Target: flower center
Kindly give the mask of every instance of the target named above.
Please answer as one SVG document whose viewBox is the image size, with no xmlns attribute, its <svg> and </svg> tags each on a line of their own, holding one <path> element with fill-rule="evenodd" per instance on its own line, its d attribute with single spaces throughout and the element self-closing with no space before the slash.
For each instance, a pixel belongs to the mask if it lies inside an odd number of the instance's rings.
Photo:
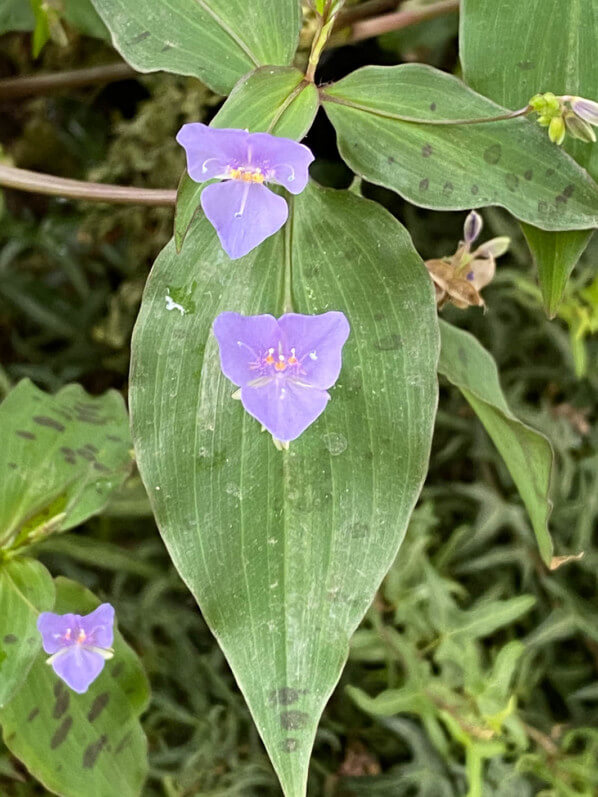
<svg viewBox="0 0 598 797">
<path fill-rule="evenodd" d="M 233 179 L 249 183 L 254 183 L 263 184 L 266 178 L 266 176 L 259 167 L 251 168 L 249 167 L 229 168 L 227 176 Z"/>
</svg>

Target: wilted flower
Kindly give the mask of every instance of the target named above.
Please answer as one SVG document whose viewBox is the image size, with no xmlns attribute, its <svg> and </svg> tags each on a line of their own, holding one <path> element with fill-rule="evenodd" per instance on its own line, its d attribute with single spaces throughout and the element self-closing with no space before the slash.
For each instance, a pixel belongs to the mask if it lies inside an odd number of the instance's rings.
<svg viewBox="0 0 598 797">
<path fill-rule="evenodd" d="M 539 114 L 538 123 L 542 126 L 547 127 L 551 142 L 561 145 L 565 139 L 567 132 L 575 138 L 590 143 L 596 142 L 596 135 L 591 125 L 598 126 L 598 103 L 584 98 L 568 95 L 557 96 L 550 92 L 543 94 L 537 94 L 529 101 L 529 106 Z"/>
<path fill-rule="evenodd" d="M 471 253 L 471 247 L 481 232 L 483 224 L 481 216 L 472 210 L 466 218 L 464 225 L 464 239 L 453 256 L 440 259 L 432 259 L 425 262 L 434 283 L 437 302 L 440 309 L 449 301 L 456 306 L 463 309 L 469 306 L 485 306 L 480 292 L 492 279 L 495 272 L 496 258 L 504 254 L 508 249 L 511 240 L 507 237 L 496 237 L 479 246 Z"/>
<path fill-rule="evenodd" d="M 47 663 L 52 665 L 55 672 L 70 688 L 79 693 L 85 693 L 90 685 L 99 675 L 104 667 L 105 661 L 113 656 L 112 644 L 113 640 L 114 608 L 109 603 L 104 603 L 88 615 L 83 616 L 69 613 L 62 615 L 49 612 L 42 612 L 38 618 L 37 627 L 42 637 L 43 646 L 46 653 L 51 654 Z"/>
<path fill-rule="evenodd" d="M 235 385 L 240 386 L 240 398 L 245 410 L 259 421 L 272 435 L 275 441 L 285 444 L 295 439 L 323 412 L 330 397 L 327 391 L 337 380 L 341 367 L 341 351 L 351 329 L 343 312 L 330 311 L 321 315 L 286 314 L 277 319 L 270 315 L 243 316 L 235 312 L 223 312 L 214 321 L 214 332 L 219 345 L 222 371 Z"/>
<path fill-rule="evenodd" d="M 222 181 L 205 187 L 201 195 L 201 204 L 206 216 L 215 228 L 223 247 L 231 259 L 241 258 L 282 227 L 288 217 L 288 206 L 284 198 L 272 192 L 263 184 L 271 182 L 279 184 L 294 194 L 302 193 L 308 182 L 308 168 L 314 157 L 307 147 L 292 140 L 263 133 L 250 133 L 244 130 L 211 128 L 201 123 L 184 124 L 175 138 L 186 150 L 188 174 L 198 183 L 214 179 Z"/>
</svg>

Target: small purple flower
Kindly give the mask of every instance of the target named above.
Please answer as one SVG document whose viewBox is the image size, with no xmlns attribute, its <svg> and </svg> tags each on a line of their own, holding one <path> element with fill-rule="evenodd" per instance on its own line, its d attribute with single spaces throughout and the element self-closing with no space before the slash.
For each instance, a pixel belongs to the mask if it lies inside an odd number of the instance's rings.
<svg viewBox="0 0 598 797">
<path fill-rule="evenodd" d="M 201 204 L 206 216 L 215 228 L 223 247 L 231 259 L 241 258 L 283 226 L 288 216 L 288 207 L 285 199 L 269 190 L 263 183 L 275 182 L 296 195 L 305 189 L 309 177 L 308 168 L 314 157 L 307 147 L 292 140 L 263 133 L 250 133 L 244 130 L 212 128 L 201 123 L 184 124 L 175 138 L 186 151 L 188 173 L 193 180 L 199 183 L 214 179 L 225 181 L 206 186 L 201 195 Z"/>
<path fill-rule="evenodd" d="M 339 375 L 342 363 L 341 351 L 351 329 L 343 312 L 333 311 L 314 316 L 289 313 L 277 319 L 270 315 L 244 316 L 234 312 L 222 312 L 214 321 L 214 332 L 219 344 L 222 371 L 232 382 L 241 388 L 240 397 L 244 408 L 270 432 L 276 441 L 286 443 L 296 438 L 323 412 L 330 397 L 327 389 L 333 386 Z"/>
<path fill-rule="evenodd" d="M 114 608 L 109 603 L 104 603 L 88 615 L 83 616 L 69 613 L 61 615 L 50 612 L 42 612 L 38 618 L 37 627 L 42 637 L 43 646 L 46 653 L 51 654 L 47 662 L 52 665 L 55 672 L 70 688 L 79 693 L 85 693 L 92 682 L 99 676 L 107 659 L 111 658 L 113 654 L 112 646 L 113 640 Z"/>
<path fill-rule="evenodd" d="M 591 125 L 598 126 L 598 102 L 580 97 L 572 97 L 570 104 L 573 111 L 577 116 Z"/>
</svg>

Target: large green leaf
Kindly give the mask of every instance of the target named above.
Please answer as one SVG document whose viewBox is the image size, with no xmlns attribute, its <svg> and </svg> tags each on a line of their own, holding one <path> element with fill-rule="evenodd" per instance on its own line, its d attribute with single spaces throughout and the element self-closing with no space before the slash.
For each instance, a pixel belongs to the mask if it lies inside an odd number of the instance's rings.
<svg viewBox="0 0 598 797">
<path fill-rule="evenodd" d="M 85 694 L 78 694 L 68 689 L 46 663 L 47 654 L 42 651 L 38 656 L 23 686 L 0 715 L 4 741 L 9 749 L 46 788 L 64 797 L 136 797 L 140 795 L 147 769 L 146 741 L 139 720 L 140 713 L 146 708 L 148 700 L 147 680 L 136 655 L 117 631 L 114 642 L 114 656 L 106 665 L 102 673 Z M 59 577 L 56 581 L 56 612 L 85 614 L 97 607 L 99 601 L 80 585 Z"/>
<path fill-rule="evenodd" d="M 490 5 L 484 0 L 462 0 L 460 48 L 465 80 L 478 91 L 504 106 L 514 108 L 524 106 L 534 94 L 540 91 L 577 95 L 598 99 L 598 82 L 595 63 L 596 45 L 598 38 L 598 0 L 525 0 L 496 0 Z M 589 241 L 590 233 L 580 231 L 552 234 L 526 226 L 524 232 L 537 263 L 542 291 L 547 312 L 552 316 L 556 313 L 569 275 Z M 568 138 L 565 147 L 582 166 L 587 169 L 594 179 L 598 179 L 598 146 Z"/>
<path fill-rule="evenodd" d="M 71 528 L 102 509 L 112 494 L 124 481 L 131 467 L 131 445 L 127 413 L 121 396 L 113 390 L 99 397 L 91 397 L 78 385 L 69 385 L 54 396 L 44 393 L 28 380 L 22 380 L 9 394 L 0 406 L 0 427 L 3 443 L 0 449 L 0 547 L 26 541 L 30 535 Z"/>
<path fill-rule="evenodd" d="M 576 162 L 549 141 L 546 131 L 528 119 L 519 118 L 498 122 L 469 125 L 433 125 L 401 121 L 401 117 L 431 120 L 485 118 L 503 114 L 505 109 L 477 94 L 455 78 L 425 65 L 410 64 L 394 67 L 368 67 L 358 70 L 321 94 L 327 113 L 336 129 L 341 154 L 354 171 L 366 179 L 397 191 L 416 205 L 438 209 L 453 210 L 492 205 L 503 206 L 520 219 L 548 230 L 587 229 L 598 225 L 598 186 Z"/>
<path fill-rule="evenodd" d="M 297 46 L 301 20 L 300 0 L 189 0 L 171 0 L 167 2 L 141 2 L 137 0 L 91 0 L 112 34 L 114 45 L 131 65 L 141 71 L 164 71 L 196 76 L 218 93 L 227 94 L 242 75 L 257 67 L 269 64 L 286 65 L 291 63 Z"/>
<path fill-rule="evenodd" d="M 348 650 L 348 642 L 396 553 L 426 472 L 437 394 L 435 374 L 438 340 L 431 284 L 405 230 L 382 207 L 347 192 L 322 189 L 312 184 L 291 203 L 291 218 L 285 229 L 239 261 L 227 259 L 210 224 L 202 216 L 195 221 L 179 256 L 171 242 L 160 255 L 149 278 L 133 340 L 131 391 L 132 419 L 139 465 L 162 534 L 176 567 L 192 591 L 232 667 L 288 797 L 304 796 L 309 757 L 320 715 L 340 675 Z M 345 311 L 351 326 L 341 374 L 325 413 L 285 452 L 276 451 L 271 439 L 231 396 L 235 387 L 221 374 L 217 346 L 210 327 L 220 311 L 282 314 L 284 271 L 290 276 L 295 311 L 315 314 L 334 309 Z M 166 297 L 172 286 L 189 296 L 185 313 L 168 311 Z"/>
<path fill-rule="evenodd" d="M 292 67 L 262 67 L 241 79 L 210 124 L 221 129 L 229 127 L 244 129 L 254 132 L 268 132 L 274 135 L 299 140 L 304 137 L 311 126 L 319 105 L 318 93 L 313 83 L 307 82 L 300 71 Z M 194 182 L 185 172 L 178 188 L 175 222 L 175 241 L 179 251 L 193 217 L 199 206 L 200 196 L 205 184 Z"/>
<path fill-rule="evenodd" d="M 440 325 L 442 343 L 439 370 L 451 383 L 458 387 L 480 419 L 501 455 L 528 511 L 543 560 L 546 564 L 550 563 L 553 550 L 552 542 L 548 529 L 548 521 L 552 507 L 549 495 L 553 460 L 552 446 L 547 438 L 522 422 L 513 415 L 501 390 L 496 365 L 491 356 L 472 335 L 441 320 Z"/>
<path fill-rule="evenodd" d="M 45 567 L 32 559 L 16 558 L 11 560 L 0 562 L 0 709 L 8 702 L 27 675 L 32 664 L 41 647 L 41 639 L 36 628 L 38 612 L 51 610 L 54 606 L 55 594 L 54 582 Z"/>
</svg>

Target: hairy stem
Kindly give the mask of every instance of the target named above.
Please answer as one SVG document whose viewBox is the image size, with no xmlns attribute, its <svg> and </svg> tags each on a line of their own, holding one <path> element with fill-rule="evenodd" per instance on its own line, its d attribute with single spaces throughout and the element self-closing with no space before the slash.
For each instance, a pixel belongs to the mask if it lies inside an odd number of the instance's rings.
<svg viewBox="0 0 598 797">
<path fill-rule="evenodd" d="M 0 99 L 5 100 L 25 96 L 45 93 L 49 91 L 75 88 L 91 84 L 112 82 L 132 78 L 138 74 L 134 69 L 124 62 L 118 62 L 94 67 L 54 73 L 39 74 L 0 80 Z"/>
<path fill-rule="evenodd" d="M 29 192 L 89 201 L 119 204 L 132 204 L 156 206 L 173 206 L 176 201 L 176 190 L 129 187 L 67 179 L 45 174 L 8 166 L 0 164 L 0 186 L 6 187 Z"/>
</svg>

